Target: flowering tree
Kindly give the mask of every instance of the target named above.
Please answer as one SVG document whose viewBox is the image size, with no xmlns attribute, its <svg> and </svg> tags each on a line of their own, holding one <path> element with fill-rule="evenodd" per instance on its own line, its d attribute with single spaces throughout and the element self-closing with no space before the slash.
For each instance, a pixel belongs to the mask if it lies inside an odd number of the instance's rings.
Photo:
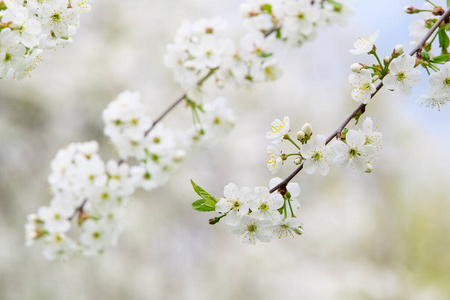
<svg viewBox="0 0 450 300">
<path fill-rule="evenodd" d="M 26 241 L 29 246 L 37 240 L 44 242 L 44 254 L 49 259 L 66 258 L 80 253 L 89 256 L 101 253 L 105 247 L 116 244 L 126 204 L 137 188 L 152 190 L 166 183 L 185 155 L 195 145 L 213 146 L 217 137 L 226 135 L 233 127 L 236 120 L 223 97 L 209 101 L 205 86 L 212 81 L 217 88 L 232 85 L 239 87 L 281 78 L 281 70 L 277 63 L 277 47 L 300 46 L 314 37 L 319 27 L 335 23 L 343 23 L 349 14 L 348 3 L 340 1 L 249 1 L 241 5 L 240 12 L 247 32 L 238 43 L 226 36 L 226 23 L 220 18 L 202 19 L 192 23 L 184 21 L 172 44 L 168 45 L 164 60 L 167 67 L 173 70 L 175 79 L 185 91 L 158 119 L 152 120 L 146 115 L 138 92 L 123 91 L 104 111 L 105 133 L 117 150 L 118 159 L 104 162 L 99 155 L 97 142 L 75 143 L 59 151 L 52 163 L 49 181 L 53 196 L 50 206 L 41 207 L 36 214 L 29 215 L 26 227 Z M 357 40 L 351 53 L 373 55 L 376 61 L 371 65 L 356 63 L 351 66 L 349 81 L 353 88 L 351 98 L 360 103 L 329 137 L 313 133 L 312 126 L 307 123 L 291 138 L 290 117 L 285 117 L 272 123 L 266 137 L 272 141 L 267 148 L 269 170 L 274 175 L 291 156 L 298 167 L 287 179 L 273 178 L 268 187 L 260 186 L 252 189 L 231 183 L 224 187 L 224 196 L 218 199 L 193 182 L 194 189 L 201 198 L 192 204 L 193 208 L 202 212 L 215 211 L 220 214 L 210 220 L 210 224 L 217 224 L 223 217 L 232 234 L 242 236 L 244 242 L 253 244 L 259 241 L 268 242 L 274 234 L 279 237 L 302 234 L 303 228 L 299 219 L 300 203 L 298 199 L 300 186 L 290 182 L 303 168 L 307 174 L 319 173 L 326 176 L 332 164 L 338 167 L 350 167 L 360 172 L 370 173 L 381 149 L 382 134 L 374 127 L 372 118 L 365 118 L 360 129 L 355 130 L 346 128 L 353 119 L 357 125 L 367 105 L 382 87 L 408 95 L 420 76 L 417 67 L 422 66 L 430 74 L 431 94 L 420 99 L 427 106 L 439 108 L 448 102 L 446 62 L 449 58 L 447 51 L 449 44 L 445 26 L 450 11 L 428 3 L 423 9 L 407 7 L 407 13 L 420 13 L 424 18 L 412 30 L 411 35 L 418 38 L 410 54 L 404 54 L 403 46 L 397 45 L 390 54 L 380 60 L 375 44 L 379 32 Z M 44 15 L 51 15 L 52 24 L 46 36 L 65 37 L 77 24 L 67 14 L 76 12 L 75 6 L 87 10 L 87 2 L 52 1 L 48 3 L 37 3 L 32 19 L 44 20 Z M 25 49 L 23 59 L 39 52 L 39 46 L 27 47 L 23 39 L 25 25 L 15 27 L 14 10 L 28 9 L 30 1 L 21 6 L 14 2 L 4 1 L 2 13 L 3 34 L 10 45 Z M 160 121 L 180 103 L 184 103 L 192 113 L 193 126 L 177 132 L 163 126 Z M 19 77 L 21 62 L 7 67 L 5 78 Z M 430 50 L 438 44 L 441 48 L 441 55 L 432 55 Z M 77 239 L 72 237 L 75 227 L 80 229 Z M 5 64 L 10 61 L 11 51 L 5 54 Z M 292 144 L 293 150 L 284 150 L 286 142 Z"/>
</svg>

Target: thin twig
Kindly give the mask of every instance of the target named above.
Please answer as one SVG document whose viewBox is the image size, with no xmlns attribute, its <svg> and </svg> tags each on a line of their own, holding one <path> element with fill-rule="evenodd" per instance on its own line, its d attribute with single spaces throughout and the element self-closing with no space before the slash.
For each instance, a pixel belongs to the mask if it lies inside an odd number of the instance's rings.
<svg viewBox="0 0 450 300">
<path fill-rule="evenodd" d="M 433 33 L 441 24 L 446 19 L 450 16 L 450 7 L 438 20 L 434 25 L 425 35 L 418 44 L 409 54 L 411 56 L 418 54 L 420 55 L 420 53 L 424 46 L 427 41 Z M 368 104 L 359 104 L 353 111 L 337 128 L 327 139 L 325 144 L 330 143 L 334 138 L 339 137 L 342 131 L 353 118 L 361 111 L 361 115 L 365 112 L 365 108 Z M 302 163 L 285 179 L 269 191 L 272 193 L 280 189 L 285 188 L 290 181 L 300 172 L 303 168 L 304 163 Z M 383 86 L 383 82 L 380 82 L 377 86 L 375 92 L 371 96 L 371 100 Z"/>
</svg>

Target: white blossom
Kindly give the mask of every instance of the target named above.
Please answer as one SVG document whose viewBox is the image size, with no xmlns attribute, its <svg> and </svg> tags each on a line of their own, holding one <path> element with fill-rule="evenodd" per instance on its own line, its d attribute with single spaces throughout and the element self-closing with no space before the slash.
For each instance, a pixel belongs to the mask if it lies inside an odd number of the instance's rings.
<svg viewBox="0 0 450 300">
<path fill-rule="evenodd" d="M 442 66 L 438 72 L 431 74 L 429 78 L 429 82 L 431 86 L 431 95 L 435 98 L 449 98 L 450 96 L 450 62 L 447 62 Z"/>
<path fill-rule="evenodd" d="M 365 38 L 360 37 L 353 43 L 354 49 L 349 50 L 351 54 L 356 55 L 365 54 L 369 53 L 373 49 L 375 41 L 377 40 L 379 34 L 378 30 L 373 33 L 369 35 Z"/>
<path fill-rule="evenodd" d="M 248 187 L 244 187 L 239 189 L 235 184 L 231 183 L 225 186 L 223 193 L 225 198 L 220 198 L 216 205 L 216 211 L 220 213 L 227 213 L 227 216 L 225 218 L 225 222 L 229 225 L 236 225 L 241 217 L 248 214 L 249 210 L 249 201 L 251 198 L 251 191 Z"/>
<path fill-rule="evenodd" d="M 278 209 L 282 207 L 284 203 L 283 197 L 277 193 L 270 193 L 268 187 L 256 187 L 254 191 L 255 197 L 251 198 L 249 202 L 250 209 L 252 210 L 251 216 L 258 219 L 262 220 L 264 219 L 273 221 L 277 220 L 281 217 Z"/>
<path fill-rule="evenodd" d="M 377 154 L 375 146 L 371 145 L 366 145 L 366 137 L 363 131 L 349 130 L 346 135 L 346 141 L 345 143 L 339 140 L 334 141 L 332 148 L 334 152 L 334 158 L 333 162 L 336 166 L 341 167 L 345 167 L 349 165 L 355 170 L 362 172 L 365 172 L 366 168 L 366 164 Z"/>
<path fill-rule="evenodd" d="M 300 152 L 303 158 L 305 159 L 303 168 L 307 174 L 311 174 L 315 173 L 316 169 L 323 176 L 327 175 L 329 171 L 329 164 L 328 160 L 330 159 L 329 147 L 325 145 L 326 140 L 325 136 L 321 135 L 317 135 L 314 140 L 300 146 Z"/>
<path fill-rule="evenodd" d="M 273 235 L 271 228 L 272 222 L 268 220 L 259 220 L 250 216 L 245 216 L 240 219 L 238 224 L 231 227 L 231 234 L 242 237 L 242 242 L 250 244 L 255 244 L 258 240 L 262 242 L 269 242 Z"/>
<path fill-rule="evenodd" d="M 383 84 L 390 90 L 397 90 L 401 91 L 404 95 L 411 95 L 412 91 L 412 86 L 416 84 L 420 79 L 420 72 L 415 68 L 416 58 L 408 55 L 402 56 L 391 61 L 390 67 L 390 73 L 385 76 L 383 80 Z"/>
<path fill-rule="evenodd" d="M 376 91 L 376 87 L 372 82 L 372 72 L 363 68 L 359 73 L 354 73 L 350 74 L 349 78 L 349 82 L 353 87 L 351 95 L 353 100 L 357 102 L 361 102 L 365 104 L 369 103 L 372 94 Z"/>
<path fill-rule="evenodd" d="M 275 119 L 271 124 L 271 130 L 266 133 L 266 138 L 270 139 L 274 143 L 278 143 L 282 141 L 284 137 L 290 130 L 290 120 L 287 116 L 282 119 L 284 120 Z"/>
</svg>

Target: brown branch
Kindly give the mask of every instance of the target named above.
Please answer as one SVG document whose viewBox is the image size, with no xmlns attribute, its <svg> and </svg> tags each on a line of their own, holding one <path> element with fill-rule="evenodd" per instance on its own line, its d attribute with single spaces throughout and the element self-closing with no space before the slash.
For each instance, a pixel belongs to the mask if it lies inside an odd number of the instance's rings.
<svg viewBox="0 0 450 300">
<path fill-rule="evenodd" d="M 438 20 L 434 25 L 425 35 L 418 44 L 408 55 L 412 56 L 420 53 L 427 41 L 438 27 L 450 16 L 450 8 L 445 11 L 445 12 Z M 326 145 L 331 142 L 335 137 L 339 138 L 342 131 L 353 118 L 360 112 L 363 114 L 367 105 L 360 103 L 353 111 L 326 140 Z M 272 193 L 280 189 L 285 188 L 290 181 L 300 172 L 303 168 L 304 163 L 302 163 L 285 179 L 269 191 Z M 375 92 L 371 96 L 371 100 L 383 86 L 383 82 L 380 82 L 377 86 Z"/>
<path fill-rule="evenodd" d="M 70 221 L 76 216 L 76 215 L 80 213 L 81 215 L 84 211 L 84 207 L 87 202 L 87 199 L 84 199 L 82 203 L 79 207 L 77 207 L 72 216 L 67 219 Z"/>
</svg>

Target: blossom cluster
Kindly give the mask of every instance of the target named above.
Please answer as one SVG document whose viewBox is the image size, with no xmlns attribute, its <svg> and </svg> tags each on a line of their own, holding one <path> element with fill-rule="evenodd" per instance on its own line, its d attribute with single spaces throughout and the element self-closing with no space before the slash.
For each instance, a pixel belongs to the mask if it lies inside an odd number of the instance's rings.
<svg viewBox="0 0 450 300">
<path fill-rule="evenodd" d="M 0 0 L 0 79 L 22 79 L 32 70 L 41 59 L 40 56 L 45 49 L 54 49 L 59 46 L 63 46 L 72 42 L 72 37 L 76 32 L 79 26 L 79 15 L 90 10 L 90 6 L 87 0 L 47 0 L 43 1 L 35 0 Z"/>
<path fill-rule="evenodd" d="M 129 165 L 112 160 L 104 162 L 98 154 L 98 145 L 96 141 L 82 143 L 73 143 L 58 152 L 51 164 L 52 172 L 48 179 L 53 196 L 49 206 L 40 207 L 37 214 L 28 215 L 28 222 L 25 226 L 26 232 L 26 242 L 28 246 L 32 245 L 36 239 L 42 239 L 44 243 L 44 256 L 51 260 L 58 258 L 64 259 L 79 253 L 88 256 L 101 252 L 105 246 L 114 245 L 121 228 L 121 220 L 123 213 L 123 209 L 127 202 L 129 197 L 134 191 L 134 185 L 130 176 L 130 170 Z M 72 226 L 76 222 L 81 230 L 78 243 L 67 234 Z M 73 220 L 78 215 L 77 222 Z"/>
<path fill-rule="evenodd" d="M 428 107 L 439 109 L 450 101 L 450 81 L 449 64 L 450 56 L 448 50 L 450 43 L 448 35 L 448 19 L 443 21 L 447 26 L 441 26 L 434 36 L 430 37 L 421 53 L 419 62 L 427 71 L 430 76 L 429 83 L 431 87 L 428 95 L 424 95 L 419 98 L 418 103 Z M 417 14 L 417 19 L 409 26 L 410 36 L 414 40 L 410 42 L 410 46 L 416 46 L 421 37 L 436 23 L 438 19 L 444 12 L 442 6 L 426 2 L 421 9 L 410 6 L 405 8 L 406 13 Z M 432 53 L 434 47 L 435 49 L 438 43 L 441 53 L 437 55 Z M 431 75 L 430 70 L 436 72 Z M 444 65 L 438 68 L 439 63 Z"/>
<path fill-rule="evenodd" d="M 278 237 L 299 235 L 303 234 L 302 223 L 298 218 L 300 207 L 300 201 L 296 198 L 300 193 L 300 186 L 294 182 L 287 185 L 286 190 L 282 193 L 270 193 L 269 188 L 273 188 L 283 180 L 277 177 L 270 180 L 269 187 L 256 187 L 252 190 L 247 187 L 239 188 L 233 183 L 226 185 L 223 192 L 224 196 L 218 200 L 214 197 L 192 182 L 194 189 L 202 198 L 193 203 L 193 208 L 199 211 L 213 211 L 217 212 L 221 215 L 210 220 L 210 224 L 215 224 L 223 218 L 233 235 L 241 236 L 243 243 L 254 244 L 258 241 L 265 242 L 269 242 L 275 234 Z"/>
<path fill-rule="evenodd" d="M 104 161 L 98 154 L 98 143 L 95 141 L 83 143 L 73 143 L 58 152 L 51 164 L 52 172 L 48 179 L 53 197 L 49 206 L 40 207 L 37 213 L 29 215 L 25 226 L 26 236 L 26 243 L 29 247 L 37 240 L 42 240 L 44 244 L 44 256 L 48 259 L 66 259 L 77 255 L 90 256 L 102 253 L 106 247 L 116 245 L 121 228 L 126 205 L 137 188 L 152 190 L 166 183 L 170 175 L 182 161 L 189 146 L 207 139 L 208 143 L 212 143 L 212 138 L 228 132 L 234 123 L 234 116 L 227 106 L 224 98 L 219 98 L 204 107 L 203 123 L 204 133 L 197 140 L 188 135 L 189 129 L 177 132 L 164 127 L 159 123 L 155 125 L 146 113 L 138 92 L 124 91 L 103 110 L 103 119 L 105 124 L 104 133 L 109 138 L 119 157 L 118 160 Z M 74 238 L 76 229 L 78 228 L 78 238 Z M 184 137 L 184 141 L 177 137 Z"/>
<path fill-rule="evenodd" d="M 328 144 L 324 135 L 313 136 L 312 128 L 310 124 L 306 123 L 301 130 L 297 132 L 297 143 L 289 136 L 290 128 L 290 124 L 289 117 L 285 117 L 282 121 L 277 119 L 271 123 L 271 130 L 267 132 L 266 137 L 273 141 L 267 148 L 268 158 L 267 165 L 272 174 L 277 173 L 281 168 L 284 162 L 291 156 L 295 157 L 294 163 L 298 165 L 303 164 L 303 168 L 306 173 L 311 174 L 317 172 L 324 176 L 326 176 L 330 170 L 330 165 L 332 164 L 338 167 L 345 167 L 350 166 L 355 170 L 362 172 L 371 172 L 375 161 L 379 154 L 382 148 L 382 134 L 374 128 L 373 121 L 368 116 L 363 123 L 362 129 L 354 130 L 345 130 L 340 138 Z M 284 153 L 281 148 L 282 141 L 289 141 L 295 148 L 294 152 L 290 153 Z"/>
<path fill-rule="evenodd" d="M 285 184 L 281 178 L 277 177 L 270 180 L 269 187 L 256 187 L 252 190 L 247 187 L 239 188 L 233 182 L 226 185 L 223 192 L 224 196 L 217 199 L 192 181 L 192 184 L 195 192 L 202 198 L 192 203 L 194 209 L 201 212 L 218 212 L 220 216 L 210 219 L 209 223 L 213 225 L 223 219 L 229 228 L 232 235 L 241 236 L 244 243 L 255 244 L 259 241 L 268 243 L 274 235 L 279 237 L 300 235 L 304 232 L 302 223 L 298 218 L 300 210 L 300 203 L 297 198 L 300 194 L 300 188 L 298 184 L 292 182 Z M 313 138 L 312 126 L 307 122 L 297 134 L 297 140 L 302 144 L 298 145 L 289 135 L 290 129 L 290 120 L 288 116 L 281 120 L 277 119 L 271 123 L 271 130 L 266 133 L 266 137 L 271 140 L 272 144 L 268 146 L 268 168 L 274 174 L 280 169 L 283 162 L 290 156 L 295 156 L 294 163 L 298 165 L 302 164 L 303 168 L 310 175 L 317 171 L 322 175 L 327 175 L 330 170 L 330 161 L 336 166 L 342 168 L 349 166 L 355 170 L 368 173 L 372 171 L 373 165 L 381 150 L 382 134 L 374 128 L 371 118 L 366 118 L 361 129 L 353 130 L 345 129 L 340 137 L 328 145 L 324 136 L 318 135 Z M 295 146 L 296 152 L 286 154 L 281 151 L 281 145 L 282 141 L 289 141 Z"/>
<path fill-rule="evenodd" d="M 298 184 L 294 183 L 290 183 L 287 187 L 287 193 L 283 195 L 279 193 L 270 193 L 268 187 L 255 187 L 253 191 L 246 187 L 239 189 L 235 184 L 231 183 L 224 187 L 224 197 L 219 199 L 215 207 L 215 211 L 225 215 L 224 219 L 225 223 L 229 226 L 231 234 L 241 237 L 244 243 L 254 244 L 258 241 L 265 242 L 269 242 L 274 235 L 279 237 L 299 235 L 303 233 L 302 223 L 298 218 L 300 208 L 300 204 L 297 198 L 300 193 L 300 188 Z M 270 180 L 269 187 L 271 188 L 275 186 L 283 180 L 277 177 Z"/>
<path fill-rule="evenodd" d="M 188 98 L 199 101 L 203 93 L 203 81 L 209 77 L 214 76 L 216 85 L 222 88 L 228 81 L 238 86 L 265 81 L 272 81 L 278 79 L 282 73 L 274 54 L 276 46 L 276 41 L 284 41 L 294 45 L 299 45 L 315 36 L 316 28 L 327 24 L 344 23 L 350 12 L 347 4 L 341 1 L 324 1 L 320 4 L 309 0 L 250 0 L 240 5 L 240 14 L 243 19 L 247 32 L 238 43 L 226 37 L 227 25 L 221 18 L 202 19 L 192 23 L 185 20 L 176 35 L 174 43 L 167 46 L 167 53 L 165 57 L 165 65 L 174 72 L 174 78 L 187 92 Z"/>
</svg>

